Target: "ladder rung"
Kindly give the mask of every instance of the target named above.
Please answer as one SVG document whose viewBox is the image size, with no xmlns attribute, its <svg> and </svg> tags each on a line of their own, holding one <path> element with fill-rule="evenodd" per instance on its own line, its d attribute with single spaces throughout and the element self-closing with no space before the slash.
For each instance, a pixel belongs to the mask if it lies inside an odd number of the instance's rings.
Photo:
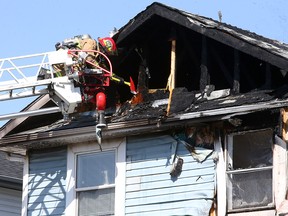
<svg viewBox="0 0 288 216">
<path fill-rule="evenodd" d="M 31 91 L 27 91 L 27 90 L 23 92 L 13 93 L 11 89 L 11 91 L 8 92 L 10 93 L 5 94 L 1 94 L 0 97 L 0 101 L 3 101 L 13 99 L 18 99 L 28 97 L 37 96 L 45 94 L 48 94 L 49 92 L 47 88 L 39 90 L 34 89 L 34 92 L 32 88 Z"/>
<path fill-rule="evenodd" d="M 42 80 L 33 82 L 21 83 L 16 84 L 12 84 L 8 86 L 2 87 L 0 87 L 0 92 L 3 91 L 10 91 L 15 89 L 30 88 L 28 87 L 40 86 L 47 85 L 51 84 L 52 80 L 50 79 L 46 79 L 48 80 Z"/>
</svg>

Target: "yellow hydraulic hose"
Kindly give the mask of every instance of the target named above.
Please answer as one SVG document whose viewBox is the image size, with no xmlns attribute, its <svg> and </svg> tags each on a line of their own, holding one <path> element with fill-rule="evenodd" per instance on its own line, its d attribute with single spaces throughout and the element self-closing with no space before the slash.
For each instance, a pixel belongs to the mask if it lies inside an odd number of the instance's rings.
<svg viewBox="0 0 288 216">
<path fill-rule="evenodd" d="M 131 85 L 130 82 L 124 81 L 123 81 L 119 78 L 112 76 L 111 79 L 113 80 L 121 83 L 122 82 L 126 85 L 130 86 Z"/>
</svg>

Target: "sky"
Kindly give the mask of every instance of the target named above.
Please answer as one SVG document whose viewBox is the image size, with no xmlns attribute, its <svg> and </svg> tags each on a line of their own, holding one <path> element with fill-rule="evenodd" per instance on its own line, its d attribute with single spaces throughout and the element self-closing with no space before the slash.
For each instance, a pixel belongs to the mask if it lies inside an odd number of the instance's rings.
<svg viewBox="0 0 288 216">
<path fill-rule="evenodd" d="M 148 0 L 112 0 L 108 1 L 90 0 L 81 1 L 71 0 L 4 0 L 0 2 L 0 21 L 1 25 L 0 44 L 0 59 L 5 58 L 54 51 L 54 45 L 59 41 L 81 34 L 90 34 L 93 38 L 109 36 L 109 33 L 114 27 L 118 29 L 125 25 L 128 21 L 134 17 L 155 1 Z M 288 44 L 288 0 L 171 0 L 159 0 L 158 2 L 184 11 L 218 20 L 218 11 L 222 12 L 222 22 L 256 33 L 265 37 L 283 42 Z M 8 114 L 18 112 L 31 102 L 31 100 L 17 100 L 0 102 L 0 115 Z M 0 121 L 0 127 L 6 122 Z"/>
</svg>

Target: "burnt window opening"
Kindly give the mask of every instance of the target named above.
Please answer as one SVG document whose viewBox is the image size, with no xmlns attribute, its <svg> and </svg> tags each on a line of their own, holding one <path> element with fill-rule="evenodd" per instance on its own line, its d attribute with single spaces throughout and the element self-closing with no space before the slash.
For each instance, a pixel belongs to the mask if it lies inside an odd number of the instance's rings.
<svg viewBox="0 0 288 216">
<path fill-rule="evenodd" d="M 282 85 L 284 85 L 288 78 L 286 73 L 282 74 L 280 69 L 270 64 L 245 53 L 235 49 L 222 43 L 212 39 L 207 39 L 207 58 L 207 67 L 209 75 L 210 84 L 215 86 L 215 90 L 226 89 L 224 88 L 232 89 L 236 93 L 245 93 L 254 90 L 271 90 L 277 88 Z M 198 56 L 202 55 L 199 52 Z"/>
<path fill-rule="evenodd" d="M 234 49 L 230 47 L 218 42 L 214 40 L 208 39 L 207 42 L 208 55 L 207 59 L 208 65 L 208 71 L 210 74 L 210 84 L 215 86 L 215 90 L 226 89 L 232 89 L 235 77 L 234 76 L 234 60 L 235 62 L 234 54 Z"/>
<path fill-rule="evenodd" d="M 272 148 L 273 142 L 272 140 L 273 134 L 272 130 L 268 129 L 232 135 L 228 136 L 227 151 L 227 164 L 226 168 L 227 180 L 227 189 L 228 211 L 237 211 L 250 208 L 265 208 L 274 206 L 273 201 L 272 190 L 273 186 L 272 171 L 273 165 L 272 167 L 273 155 Z"/>
<path fill-rule="evenodd" d="M 241 82 L 240 89 L 241 87 L 241 92 L 245 93 L 254 89 L 262 89 L 265 87 L 266 79 L 266 63 L 252 57 L 246 54 L 242 53 L 241 54 L 240 59 L 241 64 L 240 65 L 240 76 Z"/>
<path fill-rule="evenodd" d="M 122 76 L 125 80 L 129 80 L 129 76 L 132 77 L 137 88 L 139 71 L 144 61 L 149 71 L 150 78 L 146 77 L 146 84 L 148 89 L 164 89 L 166 88 L 171 68 L 171 39 L 176 39 L 176 77 L 175 79 L 176 87 L 183 87 L 190 91 L 200 92 L 203 87 L 203 83 L 206 85 L 213 85 L 215 90 L 230 89 L 235 93 L 245 93 L 254 90 L 270 90 L 285 84 L 288 78 L 287 73 L 281 73 L 280 69 L 249 54 L 249 49 L 245 53 L 225 44 L 226 37 L 220 42 L 192 30 L 176 24 L 173 22 L 156 16 L 150 20 L 143 24 L 121 42 L 120 47 L 125 51 L 115 68 L 116 74 Z M 120 87 L 121 100 L 124 101 L 131 99 L 131 95 L 128 87 Z M 203 70 L 206 74 L 203 78 Z"/>
</svg>

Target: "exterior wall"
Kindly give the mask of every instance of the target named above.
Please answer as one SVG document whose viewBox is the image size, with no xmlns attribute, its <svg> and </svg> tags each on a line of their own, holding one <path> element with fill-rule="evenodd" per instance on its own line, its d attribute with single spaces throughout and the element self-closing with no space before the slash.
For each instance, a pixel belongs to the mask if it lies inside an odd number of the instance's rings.
<svg viewBox="0 0 288 216">
<path fill-rule="evenodd" d="M 8 156 L 8 154 L 0 151 L 0 216 L 18 216 L 21 214 L 22 192 L 22 184 L 23 166 L 23 162 L 19 160 L 20 161 L 13 161 L 12 162 L 13 158 Z"/>
<path fill-rule="evenodd" d="M 67 149 L 56 149 L 52 151 L 43 150 L 37 154 L 37 152 L 30 154 L 29 159 L 29 172 L 28 195 L 28 209 L 27 216 L 42 215 L 49 215 L 53 216 L 64 215 L 65 210 L 65 206 L 66 192 L 65 192 L 67 165 Z"/>
<path fill-rule="evenodd" d="M 116 157 L 115 196 L 115 215 L 120 216 L 124 216 L 125 202 L 125 180 L 126 158 L 126 138 L 122 138 L 112 139 L 104 139 L 101 145 L 103 152 L 111 150 L 116 150 Z M 68 146 L 67 172 L 67 179 L 66 192 L 67 190 L 66 199 L 66 216 L 72 216 L 77 215 L 77 209 L 76 190 L 77 192 L 76 183 L 76 159 L 78 154 L 83 154 L 95 152 L 101 152 L 99 145 L 95 142 L 76 144 Z"/>
<path fill-rule="evenodd" d="M 22 191 L 20 190 L 16 190 L 5 188 L 0 187 L 0 215 L 3 216 L 19 216 L 21 213 L 21 203 Z"/>
<path fill-rule="evenodd" d="M 191 215 L 198 216 L 208 215 L 214 197 L 215 173 L 215 165 L 212 156 L 208 156 L 202 163 L 196 161 L 180 141 L 177 150 L 177 155 L 182 158 L 184 162 L 180 176 L 174 178 L 170 176 L 170 172 L 173 155 L 173 147 L 178 142 L 169 135 L 159 135 L 157 136 L 141 136 L 141 138 L 128 138 L 128 143 L 121 139 L 106 143 L 102 143 L 102 148 L 106 150 L 116 148 L 118 153 L 117 160 L 116 194 L 115 215 L 128 215 L 126 216 L 147 215 Z M 99 146 L 94 143 L 69 147 L 69 152 L 65 149 L 56 149 L 52 151 L 42 150 L 38 152 L 34 152 L 29 155 L 28 182 L 27 213 L 21 214 L 26 216 L 43 215 L 75 215 L 77 211 L 77 204 L 75 194 L 75 157 L 78 153 L 82 153 L 94 151 L 99 151 Z M 199 149 L 198 154 L 205 154 L 205 150 Z"/>
<path fill-rule="evenodd" d="M 212 200 L 214 196 L 214 188 L 215 164 L 211 155 L 206 160 L 201 163 L 197 162 L 186 149 L 182 143 L 178 145 L 177 155 L 184 159 L 181 175 L 177 178 L 171 178 L 170 174 L 170 170 L 172 159 L 171 155 L 173 155 L 172 146 L 176 141 L 171 136 L 165 135 L 160 136 L 150 136 L 138 138 L 129 138 L 127 142 L 127 147 L 126 186 L 126 207 L 125 211 L 127 216 L 134 216 L 139 215 L 143 216 L 164 215 L 189 215 L 198 216 L 208 215 L 212 204 Z M 198 153 L 202 154 L 201 149 Z"/>
</svg>

